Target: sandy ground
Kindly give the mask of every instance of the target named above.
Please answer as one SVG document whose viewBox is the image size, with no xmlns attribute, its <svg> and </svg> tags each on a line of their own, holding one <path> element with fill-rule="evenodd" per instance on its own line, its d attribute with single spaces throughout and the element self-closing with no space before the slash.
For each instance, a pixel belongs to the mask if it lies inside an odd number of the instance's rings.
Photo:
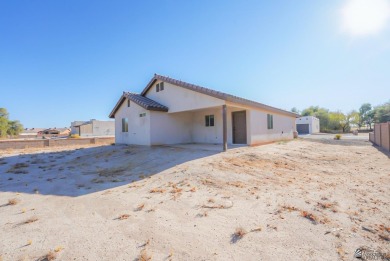
<svg viewBox="0 0 390 261">
<path fill-rule="evenodd" d="M 379 150 L 366 140 L 300 139 L 261 146 L 236 148 L 224 153 L 204 149 L 200 146 L 176 147 L 98 146 L 16 151 L 0 151 L 0 260 L 49 260 L 52 256 L 59 260 L 146 260 L 157 260 L 352 260 L 355 250 L 360 247 L 389 254 L 390 232 L 390 161 L 389 154 Z"/>
</svg>

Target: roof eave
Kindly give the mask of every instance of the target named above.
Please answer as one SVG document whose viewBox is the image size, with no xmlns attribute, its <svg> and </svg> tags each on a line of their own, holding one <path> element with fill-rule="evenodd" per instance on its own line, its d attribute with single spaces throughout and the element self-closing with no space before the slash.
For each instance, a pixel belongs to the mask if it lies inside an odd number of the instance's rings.
<svg viewBox="0 0 390 261">
<path fill-rule="evenodd" d="M 115 114 L 123 102 L 126 98 L 124 94 L 122 94 L 122 95 L 113 109 L 109 115 L 109 118 L 115 118 Z"/>
</svg>

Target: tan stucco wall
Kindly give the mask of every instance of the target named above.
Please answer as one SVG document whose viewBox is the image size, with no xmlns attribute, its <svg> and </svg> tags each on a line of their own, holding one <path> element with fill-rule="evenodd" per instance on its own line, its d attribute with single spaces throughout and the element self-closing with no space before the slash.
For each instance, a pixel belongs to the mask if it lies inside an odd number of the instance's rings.
<svg viewBox="0 0 390 261">
<path fill-rule="evenodd" d="M 92 135 L 93 132 L 92 123 L 88 124 L 82 125 L 79 126 L 80 130 L 80 135 L 83 136 L 88 136 Z"/>
<path fill-rule="evenodd" d="M 269 113 L 265 111 L 254 110 L 250 110 L 249 121 L 250 130 L 251 134 L 249 139 L 248 144 L 252 145 L 259 144 L 267 142 L 274 141 L 289 139 L 293 139 L 293 132 L 295 129 L 295 118 L 282 115 Z M 267 114 L 273 114 L 273 129 L 267 129 Z"/>
<path fill-rule="evenodd" d="M 164 112 L 151 111 L 150 113 L 151 117 L 150 132 L 151 145 L 172 144 L 184 143 L 188 143 L 192 142 L 191 134 L 192 116 L 192 112 L 173 113 L 171 114 Z"/>
<path fill-rule="evenodd" d="M 116 142 L 120 143 L 146 145 L 172 144 L 183 143 L 223 143 L 222 132 L 222 105 L 227 103 L 227 121 L 228 143 L 232 144 L 232 112 L 245 110 L 247 123 L 247 145 L 253 145 L 273 141 L 293 138 L 293 131 L 296 129 L 295 124 L 295 117 L 287 116 L 283 114 L 271 112 L 261 109 L 225 101 L 179 87 L 165 82 L 163 91 L 156 92 L 154 84 L 146 95 L 146 96 L 168 107 L 170 111 L 164 112 L 148 111 L 132 102 L 130 108 L 127 107 L 127 101 L 122 104 L 115 116 Z M 205 115 L 214 115 L 215 122 L 215 126 L 211 127 L 205 127 Z M 129 118 L 129 133 L 122 133 L 121 122 L 122 118 Z M 267 130 L 267 113 L 274 115 L 273 130 Z M 140 118 L 139 113 L 146 113 L 146 117 Z"/>
<path fill-rule="evenodd" d="M 295 121 L 296 117 L 288 116 L 283 114 L 272 112 L 254 107 L 246 106 L 230 102 L 227 103 L 229 109 L 229 106 L 234 108 L 238 107 L 242 107 L 242 109 L 247 111 L 247 145 L 254 145 L 274 141 L 289 139 L 293 139 L 293 133 L 296 129 Z M 268 130 L 267 125 L 267 114 L 273 114 L 273 129 Z M 228 134 L 229 132 L 229 127 L 232 124 L 228 122 Z"/>
<path fill-rule="evenodd" d="M 177 86 L 164 82 L 164 91 L 156 92 L 155 85 L 160 82 L 156 82 L 149 90 L 145 96 L 164 105 L 169 108 L 169 113 L 179 112 L 192 110 L 201 109 L 218 106 L 225 104 L 224 100 L 219 99 L 206 95 Z"/>
<path fill-rule="evenodd" d="M 188 112 L 177 113 L 151 112 L 151 145 L 186 143 L 222 143 L 223 141 L 222 132 L 223 134 L 222 125 L 222 106 L 218 107 Z M 228 108 L 227 113 L 228 137 L 228 143 L 232 145 L 232 111 L 239 111 L 244 110 L 239 108 Z M 205 127 L 205 115 L 214 115 L 214 126 Z M 247 136 L 249 136 L 250 131 L 248 126 L 247 131 Z M 247 122 L 248 120 L 248 112 L 247 114 Z"/>
<path fill-rule="evenodd" d="M 151 145 L 150 134 L 150 111 L 148 111 L 136 104 L 131 101 L 131 107 L 127 107 L 127 100 L 120 107 L 115 115 L 115 142 L 119 144 L 126 144 L 147 145 Z M 122 132 L 122 118 L 128 118 L 128 132 Z M 142 113 L 146 113 L 146 117 L 138 117 Z"/>
<path fill-rule="evenodd" d="M 115 134 L 115 122 L 113 121 L 105 121 L 93 120 L 92 123 L 92 129 L 93 127 L 92 135 L 95 136 L 110 136 Z"/>
</svg>

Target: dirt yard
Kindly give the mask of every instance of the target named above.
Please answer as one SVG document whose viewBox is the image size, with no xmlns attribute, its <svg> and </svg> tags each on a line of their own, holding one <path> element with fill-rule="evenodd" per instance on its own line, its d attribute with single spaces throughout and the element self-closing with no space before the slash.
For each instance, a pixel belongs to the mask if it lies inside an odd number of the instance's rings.
<svg viewBox="0 0 390 261">
<path fill-rule="evenodd" d="M 189 147 L 88 146 L 81 148 L 70 148 L 0 151 L 0 260 L 109 260 L 163 260 L 352 260 L 356 248 L 360 247 L 390 254 L 390 156 L 364 140 L 343 140 L 299 139 L 261 146 L 236 148 L 225 153 Z"/>
</svg>

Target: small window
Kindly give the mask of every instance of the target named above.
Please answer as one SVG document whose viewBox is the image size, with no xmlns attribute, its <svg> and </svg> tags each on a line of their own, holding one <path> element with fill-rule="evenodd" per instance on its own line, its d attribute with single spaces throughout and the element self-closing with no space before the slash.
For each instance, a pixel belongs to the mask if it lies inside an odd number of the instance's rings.
<svg viewBox="0 0 390 261">
<path fill-rule="evenodd" d="M 162 83 L 158 83 L 156 86 L 156 92 L 163 91 L 164 89 L 164 82 L 160 82 Z"/>
<path fill-rule="evenodd" d="M 205 118 L 205 125 L 206 127 L 210 127 L 214 126 L 214 115 L 206 115 Z"/>
<path fill-rule="evenodd" d="M 130 100 L 128 98 L 127 102 L 127 106 L 130 107 Z"/>
<path fill-rule="evenodd" d="M 269 114 L 267 114 L 267 128 L 269 129 L 273 129 L 273 115 Z"/>
<path fill-rule="evenodd" d="M 122 118 L 122 132 L 128 132 L 128 118 Z"/>
<path fill-rule="evenodd" d="M 139 114 L 139 117 L 145 117 L 146 115 L 146 113 L 143 113 Z"/>
</svg>

